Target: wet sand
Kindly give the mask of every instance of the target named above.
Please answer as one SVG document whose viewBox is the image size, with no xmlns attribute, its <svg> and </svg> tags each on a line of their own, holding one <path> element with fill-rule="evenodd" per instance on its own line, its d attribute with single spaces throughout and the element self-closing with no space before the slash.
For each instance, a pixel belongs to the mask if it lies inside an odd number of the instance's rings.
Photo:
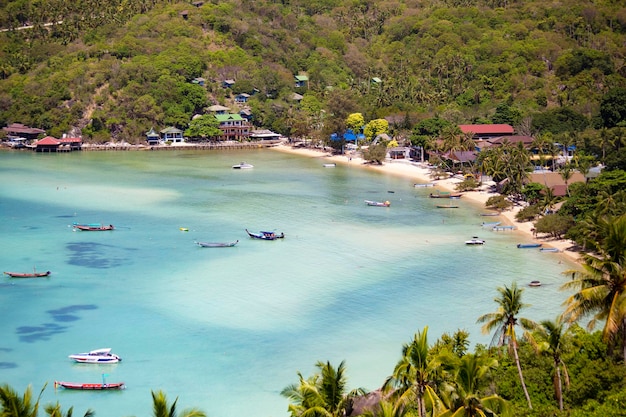
<svg viewBox="0 0 626 417">
<path fill-rule="evenodd" d="M 345 166 L 353 166 L 359 169 L 368 169 L 378 171 L 383 173 L 401 176 L 410 180 L 414 183 L 435 183 L 434 189 L 445 191 L 455 191 L 456 184 L 462 180 L 453 177 L 447 179 L 435 180 L 431 178 L 429 165 L 403 160 L 386 161 L 383 165 L 375 165 L 369 164 L 355 154 L 339 155 L 333 155 L 327 151 L 318 150 L 307 148 L 297 148 L 287 145 L 280 145 L 269 148 L 283 152 L 288 152 L 320 159 L 320 164 L 329 163 L 341 164 Z M 556 248 L 564 255 L 577 262 L 580 260 L 580 254 L 570 249 L 575 245 L 571 240 L 558 240 L 545 236 L 535 236 L 533 232 L 535 226 L 530 222 L 517 222 L 514 215 L 524 207 L 516 206 L 511 209 L 501 213 L 498 217 L 504 225 L 515 226 L 513 233 L 520 233 L 520 243 L 541 243 L 544 247 Z M 475 191 L 463 192 L 463 199 L 470 200 L 483 207 L 489 198 L 498 194 L 490 191 L 486 188 Z M 494 217 L 484 217 L 486 223 Z"/>
</svg>

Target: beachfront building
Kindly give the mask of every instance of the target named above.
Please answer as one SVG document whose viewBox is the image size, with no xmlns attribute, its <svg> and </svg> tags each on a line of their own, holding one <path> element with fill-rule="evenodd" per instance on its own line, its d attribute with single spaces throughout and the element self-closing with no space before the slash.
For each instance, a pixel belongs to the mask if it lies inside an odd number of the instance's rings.
<svg viewBox="0 0 626 417">
<path fill-rule="evenodd" d="M 183 143 L 184 141 L 183 131 L 175 127 L 171 126 L 160 131 L 161 140 L 165 142 L 178 143 Z"/>
<path fill-rule="evenodd" d="M 146 138 L 147 144 L 152 146 L 161 144 L 161 138 L 160 134 L 155 131 L 152 127 L 146 134 Z"/>
<path fill-rule="evenodd" d="M 37 139 L 41 135 L 45 135 L 46 131 L 41 129 L 29 127 L 20 123 L 12 123 L 2 128 L 3 131 L 6 132 L 8 139 L 19 138 L 23 138 L 27 140 L 33 140 Z"/>
<path fill-rule="evenodd" d="M 251 132 L 249 138 L 252 140 L 262 140 L 260 141 L 276 140 L 274 141 L 280 140 L 281 135 L 277 133 L 267 130 L 259 129 L 261 130 L 255 130 Z"/>
<path fill-rule="evenodd" d="M 388 159 L 392 159 L 396 160 L 400 159 L 404 159 L 408 160 L 411 159 L 411 148 L 409 147 L 393 147 L 388 149 L 387 156 Z"/>
<path fill-rule="evenodd" d="M 35 142 L 33 146 L 33 150 L 37 152 L 69 152 L 82 149 L 82 139 L 75 137 L 68 137 L 64 135 L 62 139 L 57 139 L 51 136 L 47 136 L 42 139 Z"/>
<path fill-rule="evenodd" d="M 219 121 L 219 128 L 223 133 L 216 139 L 223 141 L 241 141 L 249 139 L 251 127 L 248 121 L 239 114 L 233 114 L 228 113 L 224 114 L 215 114 L 216 119 Z"/>
<path fill-rule="evenodd" d="M 572 183 L 586 182 L 585 176 L 579 172 L 574 172 L 567 182 L 565 181 L 560 173 L 544 170 L 543 171 L 530 173 L 528 177 L 529 182 L 538 183 L 552 190 L 552 194 L 556 197 L 562 197 L 567 195 L 567 190 Z"/>
</svg>

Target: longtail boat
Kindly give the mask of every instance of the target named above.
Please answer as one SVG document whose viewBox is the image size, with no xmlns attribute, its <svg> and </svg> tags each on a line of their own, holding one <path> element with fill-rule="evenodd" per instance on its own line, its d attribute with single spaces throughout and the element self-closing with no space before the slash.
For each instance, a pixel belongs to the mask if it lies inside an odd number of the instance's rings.
<svg viewBox="0 0 626 417">
<path fill-rule="evenodd" d="M 114 226 L 113 225 L 91 224 L 80 224 L 74 223 L 73 226 L 74 230 L 89 231 L 103 231 L 114 230 Z"/>
<path fill-rule="evenodd" d="M 35 271 L 30 273 L 10 272 L 5 272 L 3 273 L 13 278 L 31 278 L 46 277 L 50 275 L 52 271 L 39 272 L 35 272 Z"/>
<path fill-rule="evenodd" d="M 198 246 L 203 247 L 217 248 L 218 247 L 234 247 L 239 241 L 237 240 L 233 242 L 195 242 Z"/>
<path fill-rule="evenodd" d="M 279 235 L 274 232 L 262 231 L 258 233 L 254 233 L 247 230 L 249 229 L 245 229 L 247 233 L 251 238 L 263 240 L 274 240 L 281 239 L 285 237 L 284 233 L 279 234 Z"/>
<path fill-rule="evenodd" d="M 54 381 L 55 387 L 59 386 L 66 389 L 81 390 L 103 390 L 122 389 L 126 388 L 124 382 L 110 383 L 76 383 L 72 382 Z"/>
</svg>

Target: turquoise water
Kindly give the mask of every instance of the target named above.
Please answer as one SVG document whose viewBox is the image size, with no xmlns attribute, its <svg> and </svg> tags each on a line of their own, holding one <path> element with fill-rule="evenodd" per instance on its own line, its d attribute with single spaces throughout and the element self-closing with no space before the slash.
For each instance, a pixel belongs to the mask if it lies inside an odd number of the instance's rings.
<svg viewBox="0 0 626 417">
<path fill-rule="evenodd" d="M 525 237 L 515 232 L 494 232 L 481 229 L 481 208 L 461 199 L 456 210 L 436 210 L 428 188 L 415 189 L 410 180 L 348 166 L 322 168 L 322 160 L 269 151 L 78 152 L 54 155 L 25 152 L 0 152 L 1 269 L 5 271 L 51 270 L 51 278 L 23 280 L 0 277 L 0 383 L 8 383 L 21 393 L 30 383 L 36 393 L 48 382 L 42 403 L 57 402 L 81 415 L 91 407 L 99 417 L 141 416 L 152 413 L 151 390 L 163 390 L 172 401 L 178 396 L 178 409 L 198 407 L 213 417 L 241 415 L 287 416 L 288 401 L 278 393 L 296 380 L 298 371 L 309 377 L 317 361 L 346 362 L 349 388 L 377 389 L 392 371 L 404 344 L 411 340 L 414 333 L 429 325 L 430 340 L 460 328 L 470 332 L 472 343 L 490 343 L 490 335 L 482 335 L 476 317 L 496 310 L 496 288 L 516 281 L 522 286 L 537 278 L 545 285 L 524 290 L 524 301 L 531 305 L 522 315 L 537 320 L 555 318 L 566 295 L 558 290 L 565 270 L 574 267 L 559 255 L 515 248 Z M 109 382 L 125 381 L 127 389 L 120 392 L 83 392 L 54 390 L 53 381 L 100 382 L 104 372 Z M 117 365 L 73 364 L 66 355 L 109 346 L 124 359 Z M 250 240 L 243 229 L 284 231 L 286 239 L 270 242 Z M 114 224 L 118 229 L 111 232 L 74 232 L 72 222 Z M 238 241 L 234 248 L 198 248 L 193 241 Z M 462 243 L 475 234 L 487 240 L 486 246 L 467 247 Z M 368 207 L 364 200 L 391 200 L 390 208 Z M 230 167 L 243 160 L 256 166 L 251 170 L 234 170 Z"/>
</svg>

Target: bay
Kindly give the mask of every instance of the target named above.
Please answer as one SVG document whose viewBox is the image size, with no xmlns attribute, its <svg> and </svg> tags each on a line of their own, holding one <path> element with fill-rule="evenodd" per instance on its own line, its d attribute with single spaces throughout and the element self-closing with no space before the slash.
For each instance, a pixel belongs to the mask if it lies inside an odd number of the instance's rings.
<svg viewBox="0 0 626 417">
<path fill-rule="evenodd" d="M 481 334 L 476 318 L 495 309 L 496 288 L 516 282 L 524 289 L 524 301 L 530 305 L 523 315 L 536 320 L 554 319 L 567 295 L 559 290 L 564 271 L 575 266 L 562 256 L 515 248 L 525 237 L 513 232 L 492 232 L 481 228 L 480 207 L 460 199 L 455 210 L 437 210 L 428 189 L 415 189 L 409 179 L 339 164 L 336 168 L 322 168 L 323 160 L 258 148 L 244 151 L 78 152 L 63 154 L 0 152 L 0 264 L 3 271 L 51 270 L 53 275 L 44 279 L 0 279 L 0 383 L 8 383 L 20 393 L 30 384 L 36 393 L 47 383 L 41 404 L 59 401 L 65 410 L 74 405 L 76 414 L 92 408 L 99 417 L 142 416 L 152 412 L 151 390 L 163 390 L 171 401 L 178 397 L 178 410 L 196 406 L 212 417 L 238 415 L 287 416 L 288 401 L 279 392 L 297 379 L 297 372 L 310 376 L 317 361 L 346 362 L 349 388 L 377 389 L 384 381 L 400 356 L 402 346 L 427 325 L 431 343 L 443 333 L 463 329 L 469 331 L 472 343 L 490 344 L 491 336 Z M 72 363 L 66 355 L 109 346 L 124 359 L 120 364 L 95 366 Z M 125 381 L 127 389 L 120 392 L 76 392 L 53 388 L 53 381 L 100 382 L 104 375 L 108 382 Z M 70 227 L 73 222 L 114 224 L 117 230 L 109 232 L 79 232 Z M 244 230 L 285 232 L 285 239 L 269 242 L 249 239 Z M 195 241 L 240 241 L 234 248 L 199 248 Z M 466 246 L 462 243 L 475 234 L 488 241 L 484 246 Z M 363 200 L 391 201 L 391 207 L 369 207 Z M 251 170 L 235 170 L 230 167 L 242 161 L 255 165 Z M 541 280 L 541 288 L 527 288 L 530 280 Z"/>
</svg>

